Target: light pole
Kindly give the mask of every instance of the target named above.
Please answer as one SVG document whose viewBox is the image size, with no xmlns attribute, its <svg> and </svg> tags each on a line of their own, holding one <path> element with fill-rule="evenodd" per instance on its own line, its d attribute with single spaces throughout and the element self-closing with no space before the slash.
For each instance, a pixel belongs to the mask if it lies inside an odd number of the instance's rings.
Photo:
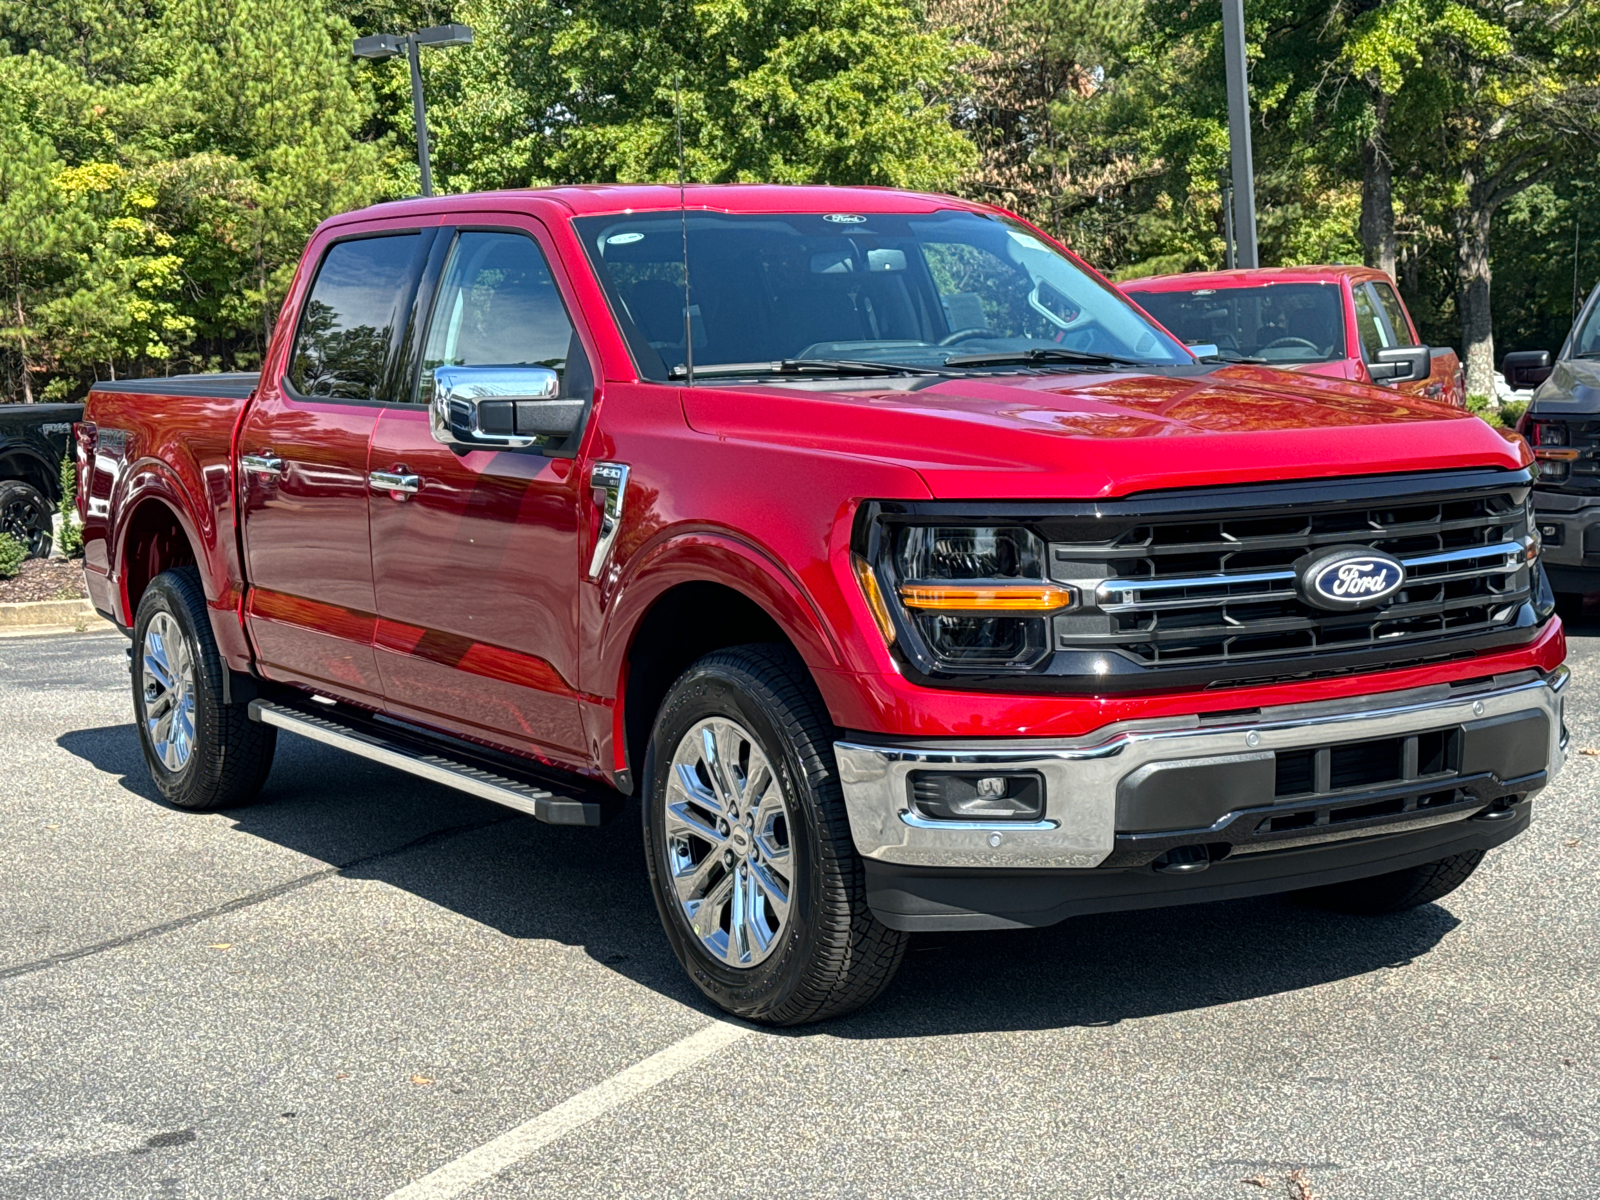
<svg viewBox="0 0 1600 1200">
<path fill-rule="evenodd" d="M 380 34 L 357 38 L 353 45 L 353 53 L 360 58 L 384 60 L 405 52 L 409 62 L 422 197 L 433 196 L 425 106 L 419 60 L 419 46 L 451 47 L 470 44 L 473 39 L 472 29 L 463 25 L 451 24 L 432 27 L 404 35 Z"/>
<path fill-rule="evenodd" d="M 1239 267 L 1253 269 L 1259 267 L 1255 207 L 1243 0 L 1221 0 L 1222 10 L 1234 211 L 1238 245 L 1237 258 Z"/>
</svg>

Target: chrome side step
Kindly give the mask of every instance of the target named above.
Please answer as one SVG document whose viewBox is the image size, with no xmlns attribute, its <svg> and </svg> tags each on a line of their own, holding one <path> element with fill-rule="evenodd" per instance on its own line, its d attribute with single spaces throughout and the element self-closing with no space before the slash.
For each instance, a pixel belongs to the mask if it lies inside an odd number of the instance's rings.
<svg viewBox="0 0 1600 1200">
<path fill-rule="evenodd" d="M 361 728 L 270 700 L 251 700 L 248 711 L 251 719 L 268 724 L 423 778 L 521 811 L 544 823 L 559 825 L 600 825 L 604 819 L 603 806 L 595 801 L 561 796 L 552 791 L 473 764 L 431 752 L 399 734 L 388 736 L 388 731 L 364 722 Z"/>
</svg>

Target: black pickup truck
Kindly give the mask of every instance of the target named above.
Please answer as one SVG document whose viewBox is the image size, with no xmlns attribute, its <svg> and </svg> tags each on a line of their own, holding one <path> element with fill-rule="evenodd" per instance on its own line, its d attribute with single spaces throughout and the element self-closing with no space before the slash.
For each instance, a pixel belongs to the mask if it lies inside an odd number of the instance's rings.
<svg viewBox="0 0 1600 1200">
<path fill-rule="evenodd" d="M 82 418 L 82 404 L 0 405 L 0 532 L 9 533 L 26 546 L 31 557 L 47 556 L 52 548 L 53 529 L 52 517 L 60 499 L 59 467 L 70 446 L 73 423 Z"/>
<path fill-rule="evenodd" d="M 1554 359 L 1548 351 L 1524 351 L 1505 354 L 1501 371 L 1511 389 L 1536 389 L 1518 427 L 1531 444 L 1540 469 L 1533 497 L 1548 578 L 1557 592 L 1592 593 L 1600 590 L 1600 288 L 1598 284 L 1583 305 L 1564 345 Z"/>
</svg>

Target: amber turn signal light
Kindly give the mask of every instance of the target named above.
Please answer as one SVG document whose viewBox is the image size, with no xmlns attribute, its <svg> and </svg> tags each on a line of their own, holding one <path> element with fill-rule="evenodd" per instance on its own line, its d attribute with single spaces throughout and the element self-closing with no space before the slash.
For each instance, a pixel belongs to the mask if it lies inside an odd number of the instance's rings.
<svg viewBox="0 0 1600 1200">
<path fill-rule="evenodd" d="M 1077 600 L 1074 590 L 1068 587 L 1044 584 L 979 586 L 964 585 L 907 584 L 900 588 L 900 598 L 906 607 L 921 610 L 961 612 L 1046 613 L 1069 607 Z"/>
<path fill-rule="evenodd" d="M 893 623 L 873 569 L 867 561 L 858 555 L 852 555 L 852 565 L 867 605 L 887 644 L 891 644 L 896 640 Z"/>
</svg>

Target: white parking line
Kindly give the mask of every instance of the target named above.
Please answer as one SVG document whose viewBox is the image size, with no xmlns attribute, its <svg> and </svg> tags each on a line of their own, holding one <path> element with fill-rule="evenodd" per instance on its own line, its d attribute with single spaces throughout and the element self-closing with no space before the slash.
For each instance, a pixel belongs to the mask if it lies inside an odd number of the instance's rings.
<svg viewBox="0 0 1600 1200">
<path fill-rule="evenodd" d="M 386 1200 L 448 1200 L 491 1178 L 545 1146 L 744 1037 L 753 1030 L 719 1020 L 600 1083 L 487 1142 L 391 1194 Z"/>
</svg>

